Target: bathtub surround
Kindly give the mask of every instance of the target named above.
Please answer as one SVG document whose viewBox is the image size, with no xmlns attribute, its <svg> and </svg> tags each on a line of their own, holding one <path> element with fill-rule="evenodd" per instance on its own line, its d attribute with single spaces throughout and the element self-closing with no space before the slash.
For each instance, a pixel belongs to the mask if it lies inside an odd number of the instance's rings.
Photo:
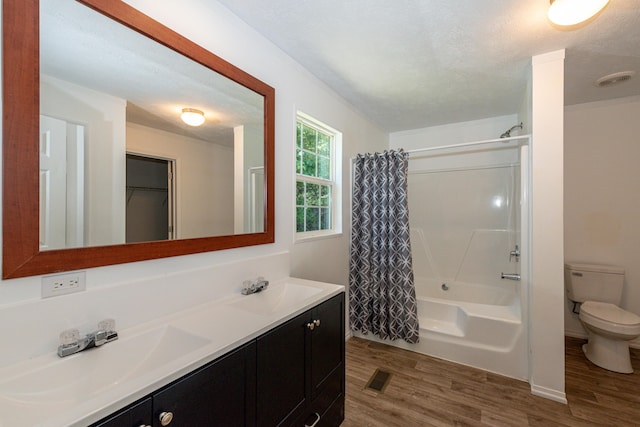
<svg viewBox="0 0 640 427">
<path fill-rule="evenodd" d="M 372 333 L 383 339 L 397 340 L 401 339 L 409 343 L 416 343 L 419 339 L 419 330 L 409 229 L 409 219 L 407 186 L 408 154 L 401 150 L 359 155 L 354 159 L 354 175 L 352 205 L 352 221 L 349 286 L 350 322 L 351 328 L 364 334 Z"/>
<path fill-rule="evenodd" d="M 518 283 L 521 288 L 521 316 L 524 327 L 521 337 L 524 349 L 512 360 L 520 358 L 527 366 L 525 370 L 533 393 L 562 402 L 566 402 L 564 391 L 563 336 L 563 321 L 557 317 L 562 314 L 562 303 L 564 296 L 562 238 L 562 189 L 558 187 L 562 182 L 562 164 L 558 160 L 563 158 L 563 68 L 564 50 L 537 56 L 532 59 L 531 77 L 523 91 L 523 101 L 518 112 L 510 115 L 394 133 L 390 134 L 390 147 L 411 150 L 446 144 L 457 144 L 462 142 L 496 138 L 515 123 L 523 122 L 523 132 L 533 134 L 529 155 L 529 163 L 520 165 L 524 172 L 529 173 L 534 184 L 524 187 L 523 200 L 538 208 L 531 212 L 530 223 L 520 225 L 529 232 L 522 234 L 520 265 L 522 280 Z M 536 200 L 532 198 L 531 188 L 535 188 Z M 537 160 L 532 159 L 534 149 Z M 457 354 L 467 354 L 461 350 Z"/>
<path fill-rule="evenodd" d="M 411 171 L 408 178 L 411 243 L 421 341 L 417 344 L 393 343 L 401 347 L 521 379 L 527 379 L 526 332 L 522 302 L 523 287 L 520 281 L 501 279 L 501 273 L 521 275 L 521 267 L 525 262 L 510 254 L 522 241 L 520 236 L 522 217 L 527 211 L 520 188 L 528 183 L 527 169 L 520 171 L 520 162 L 527 164 L 527 150 L 519 144 L 527 143 L 529 138 L 525 136 L 507 143 L 481 141 L 460 147 L 461 140 L 451 145 L 459 148 L 412 150 L 409 165 Z M 526 247 L 518 253 L 526 254 Z"/>
</svg>

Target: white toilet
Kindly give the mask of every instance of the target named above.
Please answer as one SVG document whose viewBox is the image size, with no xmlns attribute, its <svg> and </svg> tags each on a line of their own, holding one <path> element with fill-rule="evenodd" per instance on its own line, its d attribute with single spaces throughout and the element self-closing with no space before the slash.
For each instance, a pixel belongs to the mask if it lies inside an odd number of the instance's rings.
<svg viewBox="0 0 640 427">
<path fill-rule="evenodd" d="M 588 334 L 588 343 L 583 346 L 583 350 L 587 358 L 596 365 L 608 370 L 621 373 L 633 373 L 630 357 L 628 341 L 640 337 L 640 317 L 619 307 L 621 301 L 624 279 L 624 269 L 620 267 L 602 265 L 575 263 L 565 263 L 565 283 L 568 299 L 576 303 L 581 303 L 579 317 Z"/>
</svg>

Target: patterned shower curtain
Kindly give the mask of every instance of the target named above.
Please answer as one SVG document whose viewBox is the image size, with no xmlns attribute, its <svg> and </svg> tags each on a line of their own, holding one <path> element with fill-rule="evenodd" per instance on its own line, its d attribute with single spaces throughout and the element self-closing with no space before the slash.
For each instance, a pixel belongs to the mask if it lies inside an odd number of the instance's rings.
<svg viewBox="0 0 640 427">
<path fill-rule="evenodd" d="M 352 328 L 366 334 L 370 332 L 384 339 L 402 339 L 412 344 L 419 341 L 419 331 L 411 253 L 407 188 L 408 154 L 400 150 L 381 153 L 358 155 L 355 160 L 352 205 L 352 220 L 349 288 L 350 322 Z"/>
</svg>

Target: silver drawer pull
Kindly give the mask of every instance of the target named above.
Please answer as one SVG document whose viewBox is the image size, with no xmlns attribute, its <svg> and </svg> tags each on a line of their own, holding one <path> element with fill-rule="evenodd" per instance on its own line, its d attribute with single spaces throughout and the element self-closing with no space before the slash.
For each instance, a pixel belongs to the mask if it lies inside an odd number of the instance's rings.
<svg viewBox="0 0 640 427">
<path fill-rule="evenodd" d="M 317 412 L 313 414 L 318 418 L 312 423 L 314 424 L 309 425 L 305 423 L 305 427 L 315 427 L 320 420 L 321 419 L 320 415 Z"/>
<path fill-rule="evenodd" d="M 171 412 L 162 412 L 159 416 L 159 420 L 161 425 L 164 427 L 164 426 L 168 426 L 172 421 L 173 417 L 173 413 Z"/>
</svg>

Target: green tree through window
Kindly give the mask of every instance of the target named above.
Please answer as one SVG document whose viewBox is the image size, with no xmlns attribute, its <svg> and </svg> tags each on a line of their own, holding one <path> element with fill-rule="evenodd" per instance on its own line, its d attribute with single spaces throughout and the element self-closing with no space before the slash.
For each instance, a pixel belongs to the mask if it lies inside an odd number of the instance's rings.
<svg viewBox="0 0 640 427">
<path fill-rule="evenodd" d="M 319 126 L 315 126 L 305 120 L 299 119 L 296 125 L 296 231 L 300 233 L 327 230 L 333 229 L 332 213 L 333 207 L 332 199 L 334 192 L 334 175 L 333 170 L 334 134 L 324 130 Z"/>
</svg>

